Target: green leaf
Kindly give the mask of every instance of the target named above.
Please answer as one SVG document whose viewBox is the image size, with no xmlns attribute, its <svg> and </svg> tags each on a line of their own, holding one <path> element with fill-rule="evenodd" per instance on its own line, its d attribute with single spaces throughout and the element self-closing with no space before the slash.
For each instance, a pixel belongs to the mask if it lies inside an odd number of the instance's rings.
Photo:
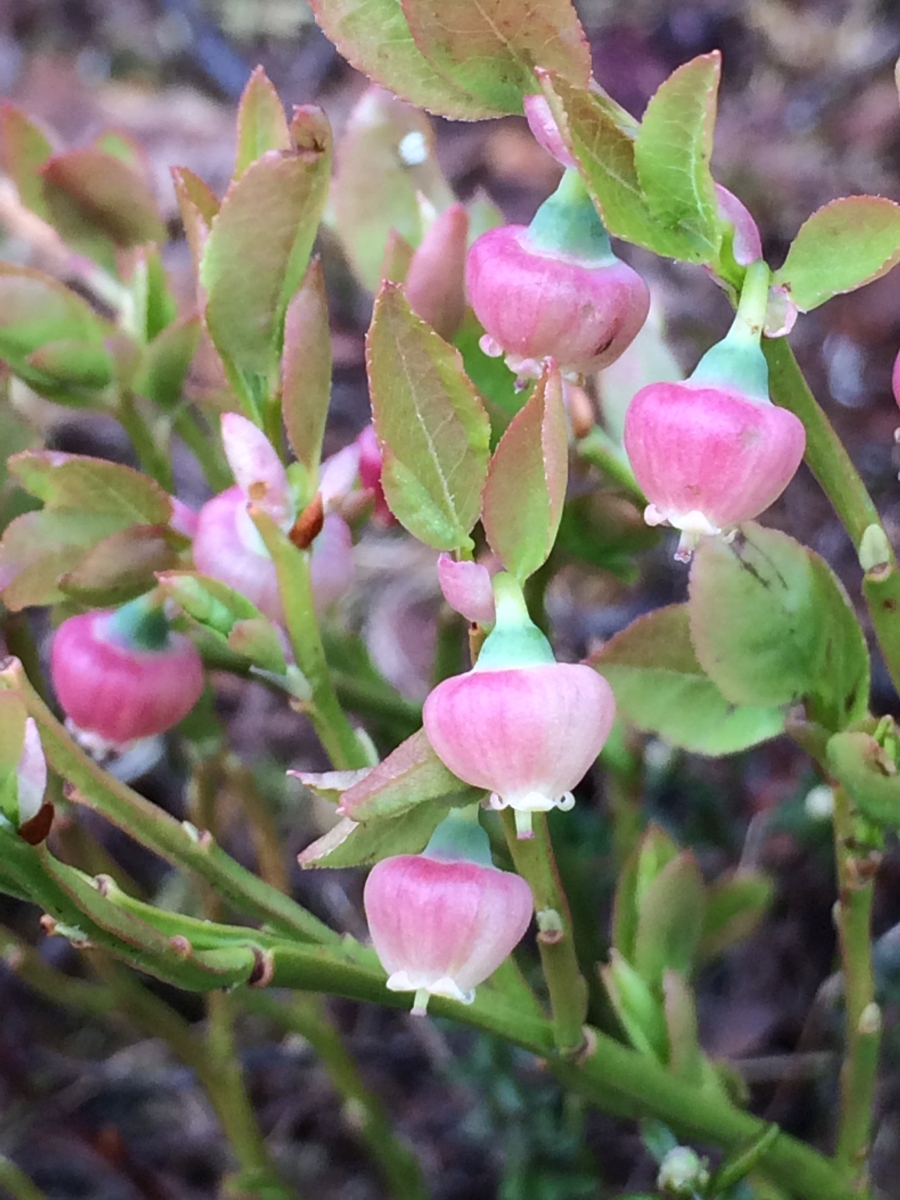
<svg viewBox="0 0 900 1200">
<path fill-rule="evenodd" d="M 834 200 L 812 214 L 798 231 L 783 265 L 773 278 L 773 284 L 786 287 L 794 304 L 803 312 L 808 312 L 838 294 L 850 292 L 886 274 L 900 261 L 900 206 L 887 198 L 876 196 L 854 196 Z"/>
<path fill-rule="evenodd" d="M 475 120 L 504 115 L 506 110 L 494 108 L 435 70 L 415 43 L 398 0 L 309 0 L 316 19 L 328 38 L 356 69 L 416 106 L 444 116 L 461 120 Z"/>
<path fill-rule="evenodd" d="M 558 76 L 539 73 L 552 111 L 564 139 L 580 166 L 592 198 L 610 234 L 651 250 L 662 256 L 690 262 L 707 262 L 711 257 L 708 246 L 691 234 L 668 226 L 656 217 L 647 202 L 638 177 L 633 136 L 624 131 L 602 98 L 585 89 L 575 87 Z"/>
<path fill-rule="evenodd" d="M 474 803 L 483 797 L 485 791 L 463 784 L 438 758 L 427 739 L 424 730 L 420 730 L 405 741 L 361 780 L 343 793 L 338 812 L 360 823 L 382 818 L 393 818 L 422 804 L 453 797 L 455 803 Z"/>
<path fill-rule="evenodd" d="M 155 585 L 155 573 L 176 566 L 178 558 L 166 526 L 132 525 L 106 536 L 86 553 L 72 570 L 58 577 L 58 587 L 63 593 L 91 606 L 116 606 L 145 593 Z"/>
<path fill-rule="evenodd" d="M 233 178 L 238 179 L 250 165 L 268 151 L 288 151 L 291 145 L 290 133 L 283 106 L 276 90 L 267 76 L 262 66 L 257 66 L 251 75 L 240 99 L 237 117 L 237 140 L 236 157 Z"/>
<path fill-rule="evenodd" d="M 185 382 L 200 341 L 203 326 L 198 315 L 185 315 L 172 322 L 149 343 L 145 350 L 141 369 L 133 385 L 135 391 L 149 399 L 161 408 L 170 412 L 182 403 Z"/>
<path fill-rule="evenodd" d="M 364 92 L 351 114 L 336 151 L 336 171 L 329 198 L 329 207 L 334 227 L 354 272 L 369 290 L 377 290 L 390 234 L 392 230 L 416 248 L 425 234 L 420 194 L 439 212 L 450 205 L 454 198 L 437 160 L 434 130 L 426 115 L 375 87 Z"/>
<path fill-rule="evenodd" d="M 341 820 L 334 828 L 307 847 L 297 858 L 302 868 L 325 867 L 334 868 L 370 865 L 388 856 L 418 853 L 424 849 L 436 827 L 446 814 L 446 808 L 433 804 L 418 806 L 390 819 L 360 825 L 348 818 Z"/>
<path fill-rule="evenodd" d="M 51 213 L 45 198 L 45 182 L 40 172 L 44 164 L 52 157 L 53 147 L 40 128 L 23 112 L 11 103 L 5 103 L 0 110 L 0 140 L 3 166 L 15 185 L 23 205 L 46 221 L 51 221 Z"/>
<path fill-rule="evenodd" d="M 249 600 L 220 581 L 194 571 L 172 570 L 161 573 L 158 577 L 158 583 L 163 592 L 178 604 L 192 619 L 205 628 L 226 638 L 230 635 L 237 622 L 259 619 L 263 615 Z"/>
<path fill-rule="evenodd" d="M 669 743 L 692 752 L 715 756 L 733 753 L 783 733 L 784 716 L 778 707 L 733 704 L 726 698 L 700 664 L 691 642 L 688 605 L 671 605 L 639 618 L 609 642 L 589 660 L 607 679 L 613 689 L 619 711 L 639 729 L 653 733 Z"/>
<path fill-rule="evenodd" d="M 59 578 L 74 570 L 89 549 L 123 526 L 122 517 L 109 513 L 41 510 L 24 514 L 14 519 L 7 527 L 0 542 L 0 594 L 6 607 L 14 612 L 29 606 L 53 604 L 66 598 L 58 583 Z"/>
<path fill-rule="evenodd" d="M 331 148 L 322 122 L 313 133 L 314 148 L 287 152 L 269 151 L 255 162 L 230 186 L 210 229 L 201 264 L 201 281 L 207 293 L 206 319 L 210 334 L 222 358 L 241 372 L 269 379 L 278 368 L 285 311 L 305 273 L 327 193 L 330 170 Z"/>
<path fill-rule="evenodd" d="M 855 806 L 871 821 L 880 826 L 897 830 L 900 826 L 900 777 L 896 765 L 875 739 L 869 733 L 854 731 L 839 733 L 829 739 L 826 750 L 829 767 L 840 784 L 845 788 Z"/>
<path fill-rule="evenodd" d="M 713 51 L 679 67 L 659 88 L 647 106 L 634 146 L 636 172 L 650 211 L 667 227 L 681 230 L 703 247 L 709 259 L 716 258 L 721 237 L 715 188 L 709 165 L 713 144 L 717 96 L 721 66 L 721 52 Z"/>
<path fill-rule="evenodd" d="M 491 460 L 483 497 L 482 519 L 489 544 L 509 571 L 522 583 L 545 562 L 553 549 L 562 515 L 568 476 L 568 430 L 559 370 L 554 366 L 546 369 L 531 398 L 508 426 Z"/>
<path fill-rule="evenodd" d="M 166 242 L 167 234 L 157 201 L 145 179 L 119 157 L 94 147 L 82 147 L 54 156 L 43 165 L 42 174 L 49 184 L 68 198 L 83 217 L 119 247 L 128 248 L 148 242 Z"/>
<path fill-rule="evenodd" d="M 379 294 L 367 340 L 367 362 L 375 428 L 384 454 L 382 483 L 390 509 L 411 533 L 435 549 L 448 550 L 473 546 L 468 535 L 479 516 L 489 454 L 490 425 L 481 401 L 464 371 L 460 354 L 411 311 L 399 286 L 385 282 Z"/>
<path fill-rule="evenodd" d="M 707 888 L 703 928 L 697 956 L 701 962 L 706 962 L 718 956 L 727 949 L 753 932 L 771 905 L 775 891 L 773 881 L 761 872 L 739 869 L 731 873 L 721 876 Z"/>
<path fill-rule="evenodd" d="M 452 5 L 435 3 L 431 0 L 400 0 L 414 41 L 437 73 L 501 112 L 521 113 L 523 96 L 534 90 L 534 68 L 538 66 L 555 71 L 578 86 L 587 87 L 591 72 L 590 49 L 574 8 L 568 0 L 530 0 L 525 11 L 517 0 L 453 0 Z"/>
<path fill-rule="evenodd" d="M 511 418 L 523 407 L 529 396 L 529 391 L 516 391 L 516 376 L 507 366 L 502 357 L 492 357 L 484 353 L 479 343 L 485 332 L 471 308 L 467 308 L 462 324 L 454 339 L 454 344 L 461 353 L 465 370 L 485 404 L 490 416 L 495 441 L 507 426 Z"/>
<path fill-rule="evenodd" d="M 675 970 L 665 970 L 662 981 L 663 1006 L 668 1036 L 669 1055 L 668 1064 L 670 1073 L 697 1089 L 702 1086 L 704 1075 L 704 1060 L 698 1037 L 698 1022 L 692 991 L 684 975 Z"/>
<path fill-rule="evenodd" d="M 620 873 L 615 892 L 612 928 L 612 942 L 619 954 L 628 961 L 633 958 L 641 905 L 648 890 L 659 873 L 679 855 L 678 847 L 668 833 L 659 826 L 651 823 L 633 852 L 629 856 Z"/>
<path fill-rule="evenodd" d="M 317 257 L 310 264 L 300 288 L 291 300 L 286 313 L 281 371 L 282 385 L 282 412 L 289 441 L 299 462 L 304 466 L 310 479 L 316 480 L 331 393 L 332 349 L 324 275 L 320 261 Z"/>
<path fill-rule="evenodd" d="M 660 989 L 665 971 L 673 970 L 684 976 L 690 975 L 702 929 L 705 900 L 703 879 L 691 852 L 683 852 L 669 863 L 657 874 L 639 902 L 637 926 L 631 963 L 643 980 L 654 990 Z"/>
<path fill-rule="evenodd" d="M 113 361 L 106 347 L 97 344 L 71 339 L 62 339 L 47 342 L 27 355 L 24 361 L 28 367 L 64 387 L 100 391 L 110 383 L 113 377 Z"/>
<path fill-rule="evenodd" d="M 805 699 L 811 718 L 834 732 L 866 714 L 870 681 L 869 660 L 865 640 L 843 588 L 824 560 L 786 535 L 748 521 L 729 543 L 720 538 L 705 538 L 695 555 L 690 577 L 690 632 L 699 662 L 727 698 L 736 704 L 781 705 Z"/>
<path fill-rule="evenodd" d="M 37 270 L 0 263 L 0 355 L 14 366 L 28 355 L 49 343 L 82 343 L 102 352 L 104 340 L 114 333 L 114 327 L 97 314 L 89 305 L 72 291 L 51 277 Z"/>
<path fill-rule="evenodd" d="M 133 272 L 130 286 L 134 307 L 134 326 L 141 341 L 150 342 L 177 318 L 177 302 L 172 294 L 158 246 L 139 246 L 133 253 Z"/>
<path fill-rule="evenodd" d="M 116 515 L 123 527 L 129 524 L 166 525 L 171 517 L 171 502 L 167 493 L 154 481 L 142 473 L 123 465 L 82 455 L 70 455 L 55 451 L 27 451 L 10 458 L 9 470 L 25 489 L 44 502 L 48 509 L 82 510 L 87 513 Z"/>
</svg>

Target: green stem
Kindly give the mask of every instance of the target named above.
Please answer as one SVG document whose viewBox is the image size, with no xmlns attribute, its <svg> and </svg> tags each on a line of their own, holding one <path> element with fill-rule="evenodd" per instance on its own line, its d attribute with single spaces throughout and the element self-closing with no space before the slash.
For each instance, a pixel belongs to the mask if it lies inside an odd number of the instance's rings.
<svg viewBox="0 0 900 1200">
<path fill-rule="evenodd" d="M 0 926 L 0 956 L 5 967 L 15 974 L 30 988 L 49 1001 L 89 1016 L 100 1016 L 109 1014 L 115 1008 L 115 998 L 109 990 L 99 985 L 68 975 L 52 966 L 30 945 L 4 926 Z"/>
<path fill-rule="evenodd" d="M 507 808 L 501 815 L 508 846 L 516 870 L 529 884 L 533 893 L 539 928 L 538 943 L 552 1010 L 555 1042 L 559 1055 L 575 1056 L 585 1044 L 584 1025 L 587 1003 L 587 988 L 579 969 L 568 902 L 562 887 L 549 834 L 546 815 L 538 812 L 532 815 L 533 838 L 517 838 L 515 814 Z"/>
<path fill-rule="evenodd" d="M 217 440 L 209 429 L 201 428 L 197 418 L 188 407 L 182 406 L 176 412 L 174 418 L 174 428 L 176 433 L 193 454 L 202 469 L 207 482 L 214 492 L 220 492 L 231 486 L 233 482 L 232 476 L 224 457 L 218 450 Z"/>
<path fill-rule="evenodd" d="M 813 396 L 786 339 L 763 339 L 763 347 L 769 366 L 771 395 L 774 401 L 800 418 L 806 429 L 806 462 L 826 494 L 858 551 L 865 533 L 870 526 L 876 526 L 884 536 L 886 561 L 868 572 L 864 590 L 874 630 L 889 674 L 896 690 L 900 693 L 900 574 L 896 558 L 888 540 L 878 512 L 840 439 Z"/>
<path fill-rule="evenodd" d="M 355 733 L 337 698 L 327 662 L 314 603 L 310 572 L 309 553 L 294 546 L 268 514 L 256 511 L 252 516 L 276 569 L 288 635 L 297 665 L 308 682 L 312 693 L 310 702 L 303 709 L 308 715 L 335 769 L 351 769 L 371 766 L 365 749 Z"/>
<path fill-rule="evenodd" d="M 867 1179 L 867 1163 L 872 1131 L 872 1112 L 881 1029 L 880 1012 L 875 1002 L 871 931 L 875 873 L 867 858 L 859 856 L 852 802 L 843 787 L 834 787 L 834 828 L 839 898 L 837 908 L 837 921 L 844 980 L 846 1049 L 841 1075 L 841 1110 L 836 1153 L 837 1161 L 852 1171 L 858 1191 L 865 1191 Z"/>
<path fill-rule="evenodd" d="M 135 399 L 129 391 L 122 389 L 119 394 L 116 414 L 131 441 L 138 458 L 141 468 L 168 492 L 173 492 L 174 484 L 171 463 L 169 457 L 157 444 L 135 403 Z"/>
<path fill-rule="evenodd" d="M 4 1155 L 0 1155 L 0 1189 L 4 1190 L 14 1200 L 49 1200 L 48 1196 L 32 1182 L 16 1164 Z"/>
<path fill-rule="evenodd" d="M 257 991 L 243 991 L 239 997 L 244 1006 L 267 1017 L 284 1028 L 300 1035 L 309 1043 L 325 1067 L 334 1088 L 353 1116 L 353 1124 L 380 1169 L 389 1194 L 395 1200 L 428 1200 L 428 1192 L 418 1160 L 410 1147 L 396 1136 L 386 1116 L 382 1102 L 366 1085 L 353 1058 L 347 1051 L 339 1034 L 325 1015 L 320 997 L 296 995 L 287 1003 L 282 1003 L 272 995 Z"/>
<path fill-rule="evenodd" d="M 771 275 L 770 269 L 761 258 L 747 267 L 741 291 L 733 333 L 738 331 L 756 346 L 760 345 L 760 338 L 764 329 Z"/>
<path fill-rule="evenodd" d="M 0 669 L 0 685 L 15 691 L 39 727 L 44 751 L 52 768 L 70 784 L 69 799 L 102 815 L 133 838 L 174 865 L 202 876 L 240 911 L 284 933 L 318 942 L 335 942 L 340 936 L 287 896 L 268 886 L 224 852 L 210 837 L 204 837 L 105 772 L 75 744 L 28 681 L 18 660 L 10 659 Z"/>
</svg>

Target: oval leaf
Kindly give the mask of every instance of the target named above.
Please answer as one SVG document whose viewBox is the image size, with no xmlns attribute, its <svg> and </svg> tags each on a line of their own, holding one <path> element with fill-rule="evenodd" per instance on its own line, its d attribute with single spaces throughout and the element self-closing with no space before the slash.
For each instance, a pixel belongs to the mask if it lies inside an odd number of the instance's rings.
<svg viewBox="0 0 900 1200">
<path fill-rule="evenodd" d="M 282 362 L 282 412 L 289 440 L 294 453 L 314 479 L 318 469 L 331 391 L 332 349 L 325 282 L 320 259 L 314 259 L 308 269 L 300 289 L 291 300 L 286 313 Z"/>
<path fill-rule="evenodd" d="M 290 149 L 291 139 L 285 112 L 277 92 L 261 65 L 252 72 L 240 99 L 237 117 L 237 146 L 233 179 L 238 179 L 250 165 L 268 151 L 286 151 Z"/>
<path fill-rule="evenodd" d="M 604 674 L 612 687 L 619 711 L 634 725 L 688 751 L 714 756 L 733 753 L 776 736 L 784 730 L 783 712 L 773 707 L 739 706 L 729 702 L 701 666 L 691 643 L 687 605 L 672 605 L 640 618 L 612 639 L 588 661 Z"/>
<path fill-rule="evenodd" d="M 823 560 L 785 534 L 747 522 L 729 543 L 720 538 L 706 538 L 696 552 L 690 575 L 690 632 L 699 662 L 728 699 L 737 704 L 778 705 L 805 699 L 813 719 L 835 731 L 866 714 L 869 688 L 869 661 L 865 640 L 842 586 Z"/>
<path fill-rule="evenodd" d="M 807 312 L 838 294 L 850 292 L 886 274 L 900 261 L 900 206 L 887 198 L 875 196 L 855 196 L 835 200 L 814 212 L 801 227 L 790 248 L 784 264 L 774 277 L 773 283 L 787 288 L 791 299 L 800 311 Z"/>
<path fill-rule="evenodd" d="M 166 525 L 171 517 L 171 500 L 167 493 L 154 481 L 142 473 L 123 465 L 87 456 L 71 455 L 55 451 L 26 451 L 10 458 L 9 469 L 25 490 L 43 501 L 48 509 L 65 509 L 119 516 L 122 527 L 131 524 Z"/>
<path fill-rule="evenodd" d="M 385 283 L 379 294 L 367 340 L 367 362 L 375 428 L 383 453 L 382 485 L 390 508 L 409 532 L 437 550 L 449 550 L 473 546 L 468 535 L 479 516 L 489 454 L 490 426 L 484 407 L 463 368 L 460 354 L 412 312 L 398 285 Z"/>
<path fill-rule="evenodd" d="M 530 0 L 524 5 L 518 0 L 453 0 L 452 4 L 434 4 L 434 0 L 400 0 L 414 41 L 435 71 L 501 112 L 521 113 L 523 96 L 534 90 L 534 67 L 539 66 L 553 71 L 576 84 L 586 88 L 591 72 L 590 49 L 574 8 L 568 0 Z"/>
<path fill-rule="evenodd" d="M 666 227 L 683 229 L 705 246 L 711 259 L 717 254 L 720 236 L 715 188 L 709 165 L 712 153 L 722 53 L 715 51 L 698 57 L 678 68 L 659 88 L 648 104 L 635 143 L 635 166 L 649 209 Z"/>
<path fill-rule="evenodd" d="M 558 369 L 554 366 L 546 369 L 531 398 L 509 425 L 492 458 L 484 491 L 482 520 L 490 546 L 501 559 L 506 569 L 523 582 L 545 562 L 553 548 L 562 515 L 568 477 L 568 434 L 561 379 Z"/>
</svg>

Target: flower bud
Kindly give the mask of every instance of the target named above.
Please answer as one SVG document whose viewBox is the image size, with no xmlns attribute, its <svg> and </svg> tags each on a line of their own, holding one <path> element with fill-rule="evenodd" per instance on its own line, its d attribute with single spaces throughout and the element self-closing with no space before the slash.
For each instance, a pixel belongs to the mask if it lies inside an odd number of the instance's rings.
<svg viewBox="0 0 900 1200">
<path fill-rule="evenodd" d="M 437 565 L 439 583 L 444 597 L 450 607 L 473 623 L 489 626 L 495 622 L 496 610 L 490 574 L 486 567 L 474 562 L 454 560 L 448 553 L 441 553 L 438 558 Z"/>
<path fill-rule="evenodd" d="M 368 424 L 361 432 L 355 441 L 359 449 L 359 475 L 362 486 L 372 492 L 375 504 L 373 516 L 378 523 L 384 526 L 396 524 L 396 520 L 387 503 L 381 481 L 383 465 L 383 456 L 373 424 Z"/>
<path fill-rule="evenodd" d="M 195 705 L 204 687 L 204 671 L 198 650 L 186 636 L 171 632 L 162 610 L 143 597 L 117 610 L 100 610 L 66 619 L 55 632 L 51 656 L 51 673 L 57 699 L 71 722 L 80 730 L 119 745 L 164 732 L 182 720 Z"/>
<path fill-rule="evenodd" d="M 562 167 L 577 169 L 577 164 L 563 141 L 547 100 L 542 94 L 534 94 L 524 97 L 524 112 L 531 131 L 539 145 L 553 157 Z"/>
<path fill-rule="evenodd" d="M 719 183 L 715 187 L 719 217 L 730 224 L 733 230 L 732 253 L 735 260 L 739 265 L 746 266 L 762 258 L 762 244 L 758 227 L 753 217 L 741 200 Z"/>
<path fill-rule="evenodd" d="M 781 495 L 797 470 L 805 451 L 805 429 L 795 414 L 735 387 L 709 386 L 690 380 L 683 383 L 656 383 L 641 389 L 631 402 L 626 416 L 624 443 L 635 477 L 650 503 L 644 517 L 650 525 L 668 523 L 683 532 L 676 558 L 687 561 L 700 536 L 725 533 L 764 511 Z"/>
<path fill-rule="evenodd" d="M 487 231 L 471 247 L 465 271 L 469 299 L 488 336 L 486 351 L 506 354 L 508 363 L 521 374 L 541 373 L 533 364 L 551 356 L 565 373 L 582 374 L 594 372 L 617 360 L 639 331 L 649 312 L 649 292 L 640 275 L 613 255 L 607 235 L 576 173 L 568 170 L 558 191 L 542 206 L 529 227 L 512 225 Z"/>
<path fill-rule="evenodd" d="M 529 927 L 534 901 L 528 884 L 518 875 L 491 866 L 486 836 L 479 828 L 485 847 L 476 851 L 479 862 L 440 844 L 441 825 L 423 855 L 399 855 L 378 862 L 369 874 L 364 891 L 364 905 L 375 950 L 388 975 L 387 986 L 392 991 L 415 991 L 413 1014 L 424 1015 L 430 994 L 444 996 L 471 1004 L 476 986 L 488 978 L 510 954 Z"/>
<path fill-rule="evenodd" d="M 461 325 L 465 312 L 465 268 L 469 219 L 465 208 L 457 202 L 438 215 L 427 229 L 421 243 L 415 251 L 406 274 L 404 290 L 412 310 L 432 326 L 445 340 L 451 340 Z"/>
<path fill-rule="evenodd" d="M 275 621 L 283 621 L 283 615 L 275 566 L 248 512 L 249 499 L 239 486 L 235 486 L 210 499 L 200 510 L 196 535 L 193 544 L 193 560 L 197 570 L 225 584 L 246 597 L 265 615 Z"/>
<path fill-rule="evenodd" d="M 441 682 L 426 699 L 423 716 L 425 730 L 435 752 L 452 772 L 469 784 L 490 791 L 493 808 L 513 807 L 520 837 L 531 837 L 531 812 L 573 806 L 572 791 L 598 755 L 609 734 L 616 711 L 612 689 L 603 677 L 586 665 L 556 663 L 549 642 L 529 620 L 520 594 L 508 574 L 494 579 L 498 621 L 486 640 L 473 670 Z"/>
</svg>

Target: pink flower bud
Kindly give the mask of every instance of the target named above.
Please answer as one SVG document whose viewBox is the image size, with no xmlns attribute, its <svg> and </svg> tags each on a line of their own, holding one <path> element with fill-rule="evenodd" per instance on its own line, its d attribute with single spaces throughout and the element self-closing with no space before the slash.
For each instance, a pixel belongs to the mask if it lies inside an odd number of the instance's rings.
<svg viewBox="0 0 900 1200">
<path fill-rule="evenodd" d="M 412 310 L 429 324 L 446 340 L 451 340 L 461 325 L 465 312 L 465 268 L 469 221 L 467 210 L 459 203 L 452 205 L 434 219 L 414 253 L 405 280 L 405 292 Z"/>
<path fill-rule="evenodd" d="M 471 1004 L 476 986 L 488 978 L 507 958 L 527 930 L 533 910 L 533 898 L 528 884 L 516 874 L 469 861 L 446 861 L 422 855 L 402 855 L 382 860 L 371 870 L 364 889 L 364 905 L 375 950 L 389 976 L 388 989 L 416 992 L 414 1013 L 424 1013 L 429 995 L 445 996 Z"/>
<path fill-rule="evenodd" d="M 283 615 L 275 567 L 248 512 L 248 498 L 238 485 L 212 498 L 200 509 L 196 534 L 193 544 L 193 560 L 197 570 L 225 584 L 246 597 L 265 615 L 275 621 L 283 621 Z"/>
<path fill-rule="evenodd" d="M 439 583 L 445 599 L 450 606 L 471 622 L 487 626 L 494 624 L 496 612 L 490 574 L 486 567 L 474 562 L 454 560 L 449 554 L 443 553 L 438 556 L 437 566 Z"/>
<path fill-rule="evenodd" d="M 527 361 L 553 357 L 564 371 L 581 374 L 593 373 L 615 361 L 635 338 L 649 312 L 649 292 L 641 276 L 611 254 L 594 259 L 539 247 L 533 240 L 530 227 L 512 225 L 488 231 L 473 244 L 467 260 L 466 277 L 469 300 L 488 335 L 505 353 Z"/>
<path fill-rule="evenodd" d="M 158 642 L 158 648 L 141 648 L 123 627 L 120 610 L 100 610 L 66 619 L 54 635 L 51 658 L 52 681 L 60 704 L 71 721 L 82 731 L 95 734 L 112 743 L 121 744 L 167 731 L 184 718 L 197 701 L 204 687 L 204 672 L 199 652 L 187 637 L 170 632 L 161 611 L 146 615 L 155 621 L 149 641 Z"/>
<path fill-rule="evenodd" d="M 533 666 L 497 670 L 479 669 L 443 681 L 426 698 L 423 714 L 424 728 L 435 751 L 448 768 L 468 784 L 490 791 L 492 807 L 516 809 L 520 836 L 530 836 L 530 812 L 573 807 L 572 791 L 597 757 L 611 730 L 616 708 L 612 690 L 604 678 L 587 665 L 549 662 Z"/>
<path fill-rule="evenodd" d="M 524 112 L 531 131 L 539 145 L 564 167 L 577 169 L 577 164 L 563 141 L 547 100 L 541 93 L 524 97 Z"/>
<path fill-rule="evenodd" d="M 33 718 L 29 716 L 25 719 L 23 745 L 16 772 L 17 784 L 18 818 L 20 826 L 36 816 L 42 807 L 48 776 L 46 759 L 44 755 L 38 728 Z"/>
<path fill-rule="evenodd" d="M 896 402 L 900 407 L 900 353 L 898 353 L 894 363 L 892 374 L 892 390 Z"/>
<path fill-rule="evenodd" d="M 288 527 L 294 518 L 295 510 L 286 471 L 278 455 L 266 436 L 255 424 L 237 413 L 230 412 L 222 415 L 221 422 L 223 446 L 237 484 L 246 495 L 282 527 Z"/>
<path fill-rule="evenodd" d="M 362 486 L 373 493 L 375 506 L 373 515 L 376 521 L 385 526 L 396 524 L 396 519 L 388 506 L 381 483 L 381 477 L 383 465 L 383 457 L 373 424 L 369 424 L 361 431 L 356 440 L 360 455 L 359 460 L 359 475 Z"/>
<path fill-rule="evenodd" d="M 332 512 L 325 517 L 322 529 L 312 544 L 310 571 L 315 605 L 317 610 L 323 610 L 347 592 L 353 584 L 355 571 L 351 530 L 343 518 Z"/>
<path fill-rule="evenodd" d="M 686 561 L 700 536 L 719 534 L 757 516 L 781 495 L 798 468 L 805 450 L 805 429 L 793 413 L 733 388 L 688 382 L 680 383 L 655 383 L 641 389 L 632 400 L 626 416 L 624 443 L 634 474 L 650 503 L 645 515 L 649 524 L 668 523 L 684 533 L 676 557 Z"/>
<path fill-rule="evenodd" d="M 741 265 L 746 266 L 762 258 L 762 246 L 758 226 L 747 208 L 736 196 L 721 185 L 716 184 L 715 188 L 718 204 L 719 216 L 733 226 L 734 231 L 732 249 L 735 261 Z"/>
<path fill-rule="evenodd" d="M 171 497 L 171 506 L 170 527 L 175 531 L 190 539 L 194 537 L 197 529 L 198 515 L 196 511 L 176 497 Z"/>
</svg>

